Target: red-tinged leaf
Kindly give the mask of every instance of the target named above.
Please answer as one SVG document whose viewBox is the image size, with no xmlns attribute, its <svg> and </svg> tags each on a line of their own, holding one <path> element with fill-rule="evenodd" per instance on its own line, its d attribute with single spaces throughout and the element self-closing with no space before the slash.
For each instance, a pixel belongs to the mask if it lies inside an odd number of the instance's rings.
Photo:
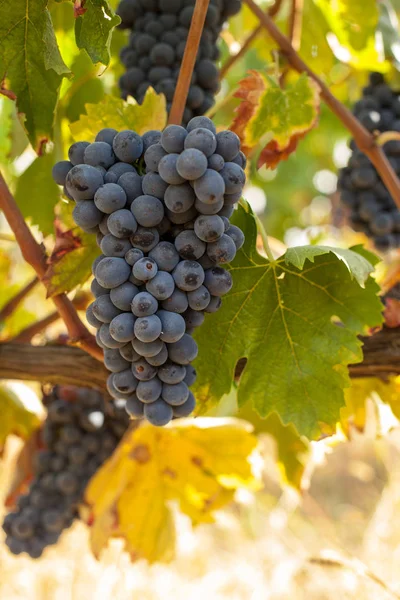
<svg viewBox="0 0 400 600">
<path fill-rule="evenodd" d="M 305 74 L 298 77 L 295 82 L 282 89 L 276 80 L 256 71 L 251 71 L 248 77 L 240 82 L 238 91 L 234 95 L 242 100 L 236 111 L 237 115 L 232 125 L 231 129 L 239 135 L 244 152 L 249 156 L 260 143 L 263 147 L 257 164 L 258 168 L 264 165 L 271 168 L 275 168 L 281 160 L 286 160 L 291 153 L 295 151 L 298 143 L 317 123 L 320 102 L 319 93 L 319 88 L 315 82 Z"/>
<path fill-rule="evenodd" d="M 385 323 L 387 327 L 392 328 L 396 328 L 400 326 L 400 300 L 393 298 L 385 298 L 385 308 L 384 313 Z"/>
<path fill-rule="evenodd" d="M 85 0 L 75 0 L 74 5 L 74 17 L 77 18 L 83 15 L 84 15 L 87 10 L 84 6 L 85 2 Z"/>
<path fill-rule="evenodd" d="M 96 237 L 92 234 L 87 234 L 83 232 L 77 227 L 63 232 L 60 227 L 59 221 L 56 224 L 56 242 L 52 253 L 48 260 L 49 265 L 44 279 L 49 285 L 48 290 L 48 298 L 64 292 L 68 293 L 76 287 L 85 283 L 91 273 L 91 266 L 94 260 L 99 255 L 99 250 L 96 243 Z"/>
<path fill-rule="evenodd" d="M 250 70 L 248 76 L 239 82 L 239 87 L 234 97 L 241 99 L 242 101 L 236 110 L 236 116 L 230 129 L 238 135 L 242 143 L 242 149 L 247 156 L 249 149 L 245 146 L 246 128 L 250 120 L 256 112 L 259 104 L 260 98 L 265 90 L 265 80 L 258 71 Z"/>
</svg>

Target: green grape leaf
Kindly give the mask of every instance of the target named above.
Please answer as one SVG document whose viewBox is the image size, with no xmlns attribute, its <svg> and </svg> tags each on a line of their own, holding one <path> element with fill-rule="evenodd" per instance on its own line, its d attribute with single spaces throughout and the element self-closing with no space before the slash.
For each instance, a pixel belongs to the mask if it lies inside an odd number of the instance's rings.
<svg viewBox="0 0 400 600">
<path fill-rule="evenodd" d="M 13 434 L 18 436 L 24 439 L 28 439 L 35 429 L 39 428 L 40 422 L 39 413 L 32 410 L 26 404 L 12 388 L 5 384 L 0 384 L 0 403 L 1 409 L 0 432 L 0 449 L 2 448 L 8 435 Z"/>
<path fill-rule="evenodd" d="M 379 288 L 370 275 L 374 267 L 357 252 L 319 246 L 291 249 L 272 263 L 257 253 L 256 246 L 257 231 L 255 220 L 249 208 L 240 207 L 234 214 L 233 222 L 245 232 L 246 241 L 230 268 L 234 283 L 233 290 L 223 299 L 223 308 L 216 314 L 208 316 L 196 335 L 200 350 L 195 366 L 199 372 L 195 390 L 200 414 L 206 412 L 230 391 L 236 365 L 239 358 L 246 358 L 247 362 L 238 385 L 238 402 L 241 407 L 249 400 L 261 417 L 265 417 L 275 410 L 284 424 L 293 423 L 300 434 L 313 438 L 322 432 L 332 432 L 339 417 L 339 412 L 344 403 L 344 388 L 350 386 L 347 365 L 362 361 L 362 344 L 358 336 L 382 323 L 382 305 L 377 295 Z"/>
<path fill-rule="evenodd" d="M 53 233 L 54 209 L 59 200 L 59 188 L 53 180 L 51 175 L 52 167 L 55 161 L 53 153 L 37 157 L 33 162 L 22 174 L 18 179 L 15 196 L 18 205 L 22 213 L 25 218 L 30 218 L 33 224 L 37 225 L 43 234 L 46 235 Z"/>
<path fill-rule="evenodd" d="M 70 71 L 63 61 L 58 46 L 49 12 L 47 8 L 48 0 L 38 0 L 34 2 L 27 0 L 14 0 L 11 5 L 7 2 L 0 2 L 0 85 L 2 93 L 16 100 L 18 111 L 22 116 L 29 139 L 36 151 L 40 152 L 44 143 L 52 134 L 54 115 L 59 90 L 63 77 L 69 75 Z"/>
<path fill-rule="evenodd" d="M 48 283 L 48 298 L 64 292 L 69 292 L 75 288 L 84 284 L 90 276 L 93 261 L 98 256 L 100 252 L 96 242 L 96 237 L 92 234 L 87 234 L 77 227 L 66 230 L 61 229 L 60 224 L 57 219 L 56 224 L 56 241 L 55 246 L 49 260 L 49 265 L 44 278 L 45 282 Z"/>
<path fill-rule="evenodd" d="M 76 0 L 75 5 L 76 22 L 75 25 L 75 35 L 77 46 L 82 49 L 85 49 L 93 63 L 101 63 L 108 66 L 110 59 L 110 47 L 113 29 L 121 22 L 120 17 L 116 15 L 114 11 L 107 0 Z"/>
<path fill-rule="evenodd" d="M 277 81 L 257 71 L 250 71 L 249 75 L 241 81 L 235 97 L 240 98 L 241 102 L 237 109 L 237 115 L 231 127 L 241 138 L 244 151 L 248 155 L 260 142 L 263 146 L 257 165 L 259 169 L 263 164 L 274 169 L 281 160 L 286 160 L 291 153 L 295 150 L 299 141 L 316 125 L 319 112 L 320 98 L 319 89 L 316 83 L 305 74 L 299 76 L 294 83 L 282 89 Z"/>
<path fill-rule="evenodd" d="M 86 115 L 82 115 L 78 121 L 70 125 L 71 132 L 74 139 L 93 141 L 96 135 L 101 128 L 110 127 L 120 130 L 131 129 L 141 135 L 147 131 L 153 129 L 163 129 L 167 121 L 167 117 L 165 96 L 157 94 L 151 87 L 147 92 L 142 105 L 138 105 L 136 102 L 128 103 L 119 98 L 108 96 L 98 105 L 86 104 Z"/>
<path fill-rule="evenodd" d="M 351 0 L 339 0 L 335 2 L 328 0 L 313 0 L 316 6 L 320 8 L 326 20 L 331 33 L 331 46 L 338 59 L 357 69 L 369 71 L 375 69 L 388 71 L 389 65 L 383 61 L 377 46 L 375 36 L 379 19 L 379 12 L 378 3 L 374 0 L 366 0 L 362 3 Z"/>
</svg>

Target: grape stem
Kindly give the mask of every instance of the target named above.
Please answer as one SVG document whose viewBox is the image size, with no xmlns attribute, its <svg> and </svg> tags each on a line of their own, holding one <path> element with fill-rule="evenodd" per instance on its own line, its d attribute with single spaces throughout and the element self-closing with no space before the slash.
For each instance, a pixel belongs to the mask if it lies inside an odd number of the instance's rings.
<svg viewBox="0 0 400 600">
<path fill-rule="evenodd" d="M 289 19 L 289 38 L 292 46 L 295 51 L 299 51 L 301 42 L 301 37 L 303 16 L 304 0 L 292 0 L 291 9 Z"/>
<path fill-rule="evenodd" d="M 169 117 L 169 124 L 181 125 L 191 81 L 200 43 L 209 4 L 210 0 L 196 0 L 196 2 L 183 57 Z"/>
<path fill-rule="evenodd" d="M 255 218 L 258 232 L 262 239 L 265 252 L 270 262 L 275 262 L 275 257 L 274 257 L 270 247 L 267 233 L 261 220 L 258 215 L 254 213 Z"/>
<path fill-rule="evenodd" d="M 38 243 L 33 236 L 23 217 L 23 216 L 0 171 L 0 208 L 4 213 L 9 225 L 13 232 L 26 262 L 32 266 L 41 282 L 47 287 L 46 281 L 44 279 L 47 267 L 47 256 L 43 246 Z M 98 360 L 102 360 L 102 350 L 98 347 L 94 337 L 89 332 L 80 319 L 70 299 L 64 293 L 51 298 L 54 303 L 59 314 L 67 328 L 71 343 L 81 347 Z"/>
<path fill-rule="evenodd" d="M 346 107 L 332 94 L 327 86 L 310 68 L 300 57 L 288 38 L 278 29 L 271 18 L 252 0 L 244 0 L 248 7 L 259 20 L 263 27 L 280 47 L 281 52 L 296 71 L 300 73 L 306 73 L 318 84 L 322 98 L 331 110 L 351 133 L 360 151 L 367 155 L 377 170 L 398 208 L 400 209 L 400 182 L 385 154 L 378 144 L 374 135 L 370 133 Z"/>
</svg>

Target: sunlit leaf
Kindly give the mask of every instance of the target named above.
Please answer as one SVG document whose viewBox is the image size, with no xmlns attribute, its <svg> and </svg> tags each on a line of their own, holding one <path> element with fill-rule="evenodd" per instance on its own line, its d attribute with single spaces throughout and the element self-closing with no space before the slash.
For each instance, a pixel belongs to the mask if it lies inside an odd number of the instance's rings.
<svg viewBox="0 0 400 600">
<path fill-rule="evenodd" d="M 82 115 L 81 118 L 70 126 L 71 132 L 75 139 L 93 141 L 96 135 L 101 128 L 110 127 L 120 130 L 131 129 L 141 135 L 145 132 L 152 129 L 164 129 L 167 119 L 165 96 L 161 95 L 157 95 L 153 89 L 149 89 L 142 104 L 132 103 L 128 103 L 119 98 L 108 96 L 98 105 L 86 104 L 86 115 Z"/>
<path fill-rule="evenodd" d="M 22 398 L 7 385 L 0 383 L 0 403 L 1 409 L 0 432 L 0 449 L 3 446 L 8 435 L 14 434 L 24 439 L 28 439 L 34 430 L 38 428 L 40 423 L 39 414 L 28 409 Z"/>
<path fill-rule="evenodd" d="M 94 260 L 99 254 L 99 249 L 96 242 L 96 236 L 84 232 L 76 226 L 71 229 L 66 230 L 60 227 L 58 220 L 56 223 L 56 242 L 52 253 L 48 261 L 49 265 L 44 278 L 48 285 L 48 296 L 50 297 L 65 292 L 69 292 L 76 287 L 85 284 L 91 273 L 91 267 Z"/>
<path fill-rule="evenodd" d="M 294 83 L 289 85 L 284 90 L 272 77 L 266 77 L 258 71 L 252 71 L 240 84 L 235 96 L 242 100 L 237 110 L 237 115 L 231 127 L 240 137 L 245 150 L 249 154 L 260 142 L 263 147 L 258 162 L 258 168 L 264 165 L 275 168 L 280 161 L 286 159 L 295 150 L 300 139 L 315 126 L 319 112 L 319 90 L 317 84 L 310 78 L 302 74 Z"/>
<path fill-rule="evenodd" d="M 0 3 L 0 81 L 6 88 L 6 94 L 11 98 L 16 99 L 18 111 L 24 115 L 25 125 L 30 141 L 36 150 L 40 151 L 45 140 L 51 138 L 53 125 L 55 107 L 62 78 L 69 74 L 69 70 L 63 61 L 57 45 L 50 14 L 47 8 L 48 0 L 37 0 L 33 2 L 26 0 L 14 0 L 11 4 L 7 2 Z"/>
<path fill-rule="evenodd" d="M 32 224 L 36 224 L 45 236 L 53 232 L 54 210 L 56 205 L 59 200 L 59 189 L 52 178 L 51 172 L 54 161 L 54 154 L 47 154 L 36 158 L 33 162 L 22 174 L 18 179 L 15 196 L 18 205 L 24 217 L 31 219 Z"/>
<path fill-rule="evenodd" d="M 382 322 L 382 304 L 377 296 L 378 286 L 369 276 L 373 266 L 355 251 L 346 251 L 347 265 L 343 261 L 343 250 L 326 247 L 308 247 L 292 249 L 274 262 L 269 262 L 256 252 L 256 226 L 253 216 L 240 206 L 232 221 L 245 232 L 246 242 L 231 266 L 234 288 L 223 300 L 223 308 L 216 314 L 208 315 L 205 322 L 195 335 L 201 349 L 195 364 L 198 371 L 198 378 L 194 389 L 200 412 L 204 412 L 217 403 L 223 395 L 229 393 L 237 361 L 244 356 L 248 360 L 239 383 L 238 400 L 240 406 L 250 401 L 261 416 L 265 417 L 275 410 L 284 424 L 293 423 L 300 434 L 310 437 L 333 430 L 344 402 L 343 389 L 350 384 L 346 365 L 362 361 L 361 341 L 357 337 Z M 362 278 L 365 286 L 364 290 L 358 283 Z M 300 255 L 307 257 L 306 261 L 299 260 Z"/>
<path fill-rule="evenodd" d="M 144 558 L 151 562 L 171 559 L 174 554 L 175 529 L 169 501 L 176 500 L 182 512 L 188 515 L 194 524 L 212 522 L 212 512 L 230 502 L 237 487 L 256 489 L 259 485 L 253 474 L 249 458 L 258 443 L 249 425 L 236 419 L 199 419 L 177 421 L 165 429 L 145 425 L 126 435 L 114 455 L 93 478 L 86 492 L 87 503 L 92 507 L 91 522 L 91 543 L 94 553 L 98 555 L 107 541 L 99 530 L 105 522 L 109 523 L 109 535 L 124 538 L 127 549 L 133 558 Z"/>
<path fill-rule="evenodd" d="M 86 50 L 93 63 L 100 62 L 107 66 L 110 61 L 110 48 L 112 32 L 115 27 L 120 23 L 120 18 L 116 15 L 107 0 L 75 0 L 75 7 L 76 21 L 75 28 L 76 42 L 78 47 Z"/>
</svg>

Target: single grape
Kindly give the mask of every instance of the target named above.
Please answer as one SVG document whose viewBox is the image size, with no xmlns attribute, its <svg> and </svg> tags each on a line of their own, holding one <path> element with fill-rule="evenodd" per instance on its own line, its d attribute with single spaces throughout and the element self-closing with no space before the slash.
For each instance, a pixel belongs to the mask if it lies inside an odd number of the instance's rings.
<svg viewBox="0 0 400 600">
<path fill-rule="evenodd" d="M 132 371 L 134 376 L 140 381 L 148 381 L 154 378 L 157 374 L 157 368 L 151 365 L 143 358 L 138 361 L 132 364 Z"/>
<path fill-rule="evenodd" d="M 131 247 L 130 241 L 126 239 L 121 239 L 116 237 L 110 233 L 110 234 L 105 235 L 101 241 L 100 246 L 103 254 L 108 257 L 118 257 L 123 258 Z"/>
<path fill-rule="evenodd" d="M 158 172 L 159 168 L 159 164 L 162 159 L 167 156 L 167 152 L 163 148 L 160 143 L 157 143 L 152 145 L 146 150 L 144 158 L 145 163 L 147 168 L 147 172 Z"/>
<path fill-rule="evenodd" d="M 60 186 L 64 186 L 66 182 L 66 178 L 69 172 L 70 172 L 74 165 L 69 161 L 64 160 L 58 162 L 53 166 L 52 173 L 53 180 Z"/>
<path fill-rule="evenodd" d="M 165 402 L 161 399 L 159 399 L 154 402 L 150 404 L 146 404 L 144 408 L 144 416 L 152 425 L 157 426 L 162 426 L 168 424 L 172 420 L 173 414 L 172 408 Z"/>
<path fill-rule="evenodd" d="M 126 195 L 127 201 L 127 207 L 130 207 L 132 203 L 135 199 L 143 194 L 142 183 L 142 177 L 135 172 L 128 172 L 124 173 L 119 177 L 118 181 L 118 185 L 123 188 Z"/>
<path fill-rule="evenodd" d="M 78 165 L 82 165 L 84 162 L 84 152 L 86 147 L 90 145 L 89 142 L 80 141 L 80 142 L 73 143 L 69 149 L 68 154 L 70 162 L 75 166 Z"/>
<path fill-rule="evenodd" d="M 125 209 L 121 209 L 114 212 L 108 217 L 107 222 L 107 226 L 111 234 L 117 238 L 128 238 L 136 232 L 138 226 L 135 218 L 131 211 Z"/>
<path fill-rule="evenodd" d="M 113 373 L 117 373 L 126 369 L 130 367 L 130 363 L 125 359 L 121 355 L 119 349 L 114 349 L 106 348 L 104 351 L 104 363 L 107 369 Z"/>
<path fill-rule="evenodd" d="M 146 360 L 150 365 L 158 367 L 164 364 L 168 359 L 168 352 L 166 344 L 163 344 L 161 349 L 158 353 L 151 357 L 147 356 Z"/>
<path fill-rule="evenodd" d="M 135 336 L 135 317 L 130 313 L 125 312 L 114 317 L 110 324 L 109 331 L 112 337 L 118 342 L 122 342 L 126 343 L 133 340 Z"/>
<path fill-rule="evenodd" d="M 229 229 L 226 231 L 226 235 L 227 235 L 232 238 L 235 244 L 237 250 L 238 250 L 243 246 L 245 239 L 244 235 L 241 229 L 238 227 L 234 225 L 230 225 Z"/>
<path fill-rule="evenodd" d="M 133 299 L 131 305 L 131 309 L 133 313 L 136 317 L 143 317 L 150 316 L 156 313 L 158 308 L 158 302 L 151 293 L 145 292 L 139 292 Z"/>
<path fill-rule="evenodd" d="M 95 273 L 96 278 L 102 287 L 109 289 L 115 288 L 126 282 L 129 278 L 131 271 L 130 267 L 124 259 L 115 257 L 105 257 L 97 265 Z"/>
<path fill-rule="evenodd" d="M 197 198 L 205 204 L 213 204 L 218 202 L 223 196 L 225 192 L 225 182 L 222 176 L 226 168 L 226 164 L 224 168 L 220 173 L 210 169 L 207 169 L 203 175 L 195 181 L 194 188 Z"/>
<path fill-rule="evenodd" d="M 154 228 L 150 228 L 138 227 L 138 228 L 134 235 L 130 239 L 132 245 L 144 252 L 149 252 L 156 247 L 159 241 L 160 237 L 158 231 Z"/>
<path fill-rule="evenodd" d="M 184 180 L 196 180 L 202 177 L 206 173 L 208 164 L 207 159 L 204 153 L 194 148 L 185 149 L 180 155 L 167 155 L 170 156 L 178 156 L 175 160 L 175 167 L 182 181 L 167 181 L 160 170 L 160 174 L 167 182 L 172 184 L 177 183 L 183 183 Z M 163 160 L 165 161 L 167 157 L 165 157 L 160 163 L 160 167 Z"/>
<path fill-rule="evenodd" d="M 198 262 L 187 260 L 182 260 L 173 271 L 173 277 L 178 288 L 186 292 L 195 290 L 203 284 L 205 276 L 204 270 Z"/>
<path fill-rule="evenodd" d="M 193 117 L 189 122 L 187 126 L 187 131 L 190 132 L 197 128 L 204 128 L 210 130 L 215 136 L 217 133 L 216 128 L 212 120 L 207 117 L 202 116 Z"/>
<path fill-rule="evenodd" d="M 158 371 L 158 376 L 160 380 L 164 383 L 169 384 L 177 384 L 183 381 L 186 375 L 186 367 L 172 363 L 173 362 L 167 362 L 160 367 Z"/>
<path fill-rule="evenodd" d="M 155 277 L 146 283 L 146 290 L 151 294 L 159 301 L 165 300 L 171 296 L 175 288 L 175 283 L 173 278 L 171 274 L 167 272 L 163 271 L 158 271 Z"/>
<path fill-rule="evenodd" d="M 191 260 L 195 260 L 200 258 L 204 254 L 206 249 L 206 245 L 203 241 L 199 239 L 195 232 L 191 230 L 187 230 L 180 233 L 175 239 L 175 246 L 177 251 L 182 258 Z"/>
<path fill-rule="evenodd" d="M 201 326 L 204 322 L 205 317 L 202 311 L 192 310 L 194 309 L 189 308 L 183 315 L 186 325 L 187 330 L 196 328 Z"/>
<path fill-rule="evenodd" d="M 100 296 L 91 304 L 92 312 L 96 319 L 102 323 L 110 323 L 113 318 L 120 314 L 120 310 L 114 305 L 109 294 L 105 294 Z"/>
<path fill-rule="evenodd" d="M 214 153 L 216 149 L 217 145 L 217 141 L 216 137 L 209 129 L 203 128 L 198 128 L 192 130 L 187 136 L 184 142 L 185 149 L 193 148 L 198 150 L 202 152 L 207 158 L 211 157 Z"/>
<path fill-rule="evenodd" d="M 132 248 L 126 253 L 125 258 L 126 262 L 131 266 L 132 266 L 139 260 L 144 257 L 144 255 L 143 251 L 137 248 Z"/>
<path fill-rule="evenodd" d="M 112 146 L 113 141 L 118 132 L 115 129 L 111 128 L 104 128 L 97 133 L 95 140 L 95 142 L 105 142 L 110 145 Z"/>
<path fill-rule="evenodd" d="M 193 361 L 197 356 L 198 352 L 198 348 L 196 343 L 192 337 L 188 334 L 184 334 L 182 338 L 178 341 L 168 345 L 168 352 L 170 360 L 180 365 L 187 365 Z"/>
<path fill-rule="evenodd" d="M 142 155 L 143 149 L 143 142 L 141 137 L 133 131 L 129 130 L 125 130 L 118 133 L 113 140 L 113 151 L 120 161 L 131 163 L 135 162 Z"/>
<path fill-rule="evenodd" d="M 183 154 L 183 153 L 179 155 L 177 154 L 167 154 L 159 161 L 158 166 L 158 171 L 161 177 L 166 183 L 176 185 L 184 183 L 185 177 L 178 172 L 177 167 L 179 161 Z"/>
<path fill-rule="evenodd" d="M 161 333 L 162 329 L 161 320 L 155 315 L 151 315 L 146 317 L 140 317 L 136 319 L 134 329 L 135 335 L 138 340 L 146 343 L 153 342 L 158 339 Z"/>
<path fill-rule="evenodd" d="M 139 354 L 134 350 L 132 345 L 133 344 L 129 343 L 124 346 L 118 349 L 122 357 L 129 362 L 134 362 L 140 359 L 141 358 Z"/>
<path fill-rule="evenodd" d="M 200 215 L 196 220 L 194 224 L 194 230 L 196 234 L 199 239 L 205 242 L 211 242 L 216 241 L 221 238 L 225 230 L 225 226 L 222 218 L 217 215 Z"/>
<path fill-rule="evenodd" d="M 148 381 L 139 381 L 136 392 L 138 399 L 145 404 L 149 404 L 156 401 L 161 396 L 162 386 L 162 382 L 156 377 Z"/>
<path fill-rule="evenodd" d="M 191 365 L 186 365 L 186 374 L 184 380 L 184 381 L 188 387 L 192 386 L 195 382 L 197 377 L 197 373 L 195 368 Z"/>
<path fill-rule="evenodd" d="M 228 234 L 223 234 L 217 241 L 207 244 L 207 254 L 210 258 L 214 262 L 219 264 L 231 262 L 235 257 L 236 253 L 236 246 L 234 241 Z"/>
<path fill-rule="evenodd" d="M 202 215 L 208 216 L 217 215 L 221 216 L 221 211 L 224 207 L 224 200 L 221 196 L 216 202 L 211 204 L 207 204 L 202 202 L 198 199 L 196 199 L 195 206 L 196 210 Z"/>
<path fill-rule="evenodd" d="M 189 390 L 187 385 L 182 380 L 180 383 L 174 384 L 163 383 L 162 388 L 162 399 L 166 402 L 171 406 L 179 406 L 185 403 L 189 396 Z"/>
<path fill-rule="evenodd" d="M 220 297 L 216 296 L 211 296 L 210 302 L 204 310 L 208 313 L 213 313 L 218 311 L 222 304 L 222 301 Z"/>
<path fill-rule="evenodd" d="M 120 209 L 124 208 L 127 198 L 125 191 L 119 184 L 109 183 L 99 187 L 94 196 L 94 202 L 97 208 L 104 213 L 110 214 Z"/>
<path fill-rule="evenodd" d="M 185 320 L 180 314 L 173 312 L 165 310 L 160 310 L 156 313 L 161 322 L 161 328 L 160 339 L 167 343 L 172 343 L 176 342 L 181 339 L 185 332 Z"/>
<path fill-rule="evenodd" d="M 245 173 L 241 167 L 234 163 L 230 162 L 226 162 L 224 168 L 220 171 L 219 175 L 223 178 L 225 185 L 225 194 L 230 195 L 237 193 L 241 195 L 244 186 L 246 181 L 246 177 Z"/>
<path fill-rule="evenodd" d="M 162 241 L 154 248 L 149 252 L 149 257 L 153 259 L 157 264 L 159 270 L 164 271 L 171 272 L 175 268 L 179 261 L 179 255 L 174 245 L 170 242 Z"/>
<path fill-rule="evenodd" d="M 232 131 L 227 130 L 221 132 L 216 135 L 217 143 L 216 152 L 223 157 L 224 160 L 228 162 L 235 158 L 238 154 L 240 150 L 240 140 L 238 136 Z"/>
<path fill-rule="evenodd" d="M 181 153 L 184 149 L 185 139 L 188 134 L 185 128 L 181 126 L 177 125 L 169 125 L 163 132 L 161 138 L 161 144 L 164 149 L 167 153 Z"/>
<path fill-rule="evenodd" d="M 162 350 L 163 346 L 163 342 L 159 339 L 157 339 L 151 342 L 143 342 L 136 338 L 132 342 L 133 347 L 138 354 L 146 358 L 150 358 L 155 356 L 159 354 Z"/>
<path fill-rule="evenodd" d="M 112 166 L 115 162 L 115 156 L 112 147 L 108 143 L 99 141 L 101 142 L 95 142 L 86 147 L 84 153 L 84 163 L 95 167 L 100 166 L 106 169 Z"/>
<path fill-rule="evenodd" d="M 171 296 L 167 299 L 163 301 L 161 305 L 163 309 L 172 312 L 180 314 L 184 312 L 188 307 L 188 301 L 187 294 L 183 291 L 177 288 L 176 287 Z"/>
<path fill-rule="evenodd" d="M 211 296 L 207 288 L 203 285 L 196 290 L 192 291 L 187 294 L 189 306 L 192 310 L 199 311 L 205 310 L 208 306 L 211 300 Z"/>
<path fill-rule="evenodd" d="M 169 185 L 165 191 L 164 202 L 168 209 L 174 213 L 184 213 L 190 209 L 194 205 L 196 198 L 194 191 L 189 183 L 185 183 L 178 185 Z"/>
<path fill-rule="evenodd" d="M 132 272 L 135 277 L 141 281 L 146 282 L 150 280 L 155 277 L 158 271 L 157 263 L 153 259 L 149 258 L 143 258 L 136 262 L 132 268 Z"/>
<path fill-rule="evenodd" d="M 146 152 L 150 146 L 157 144 L 160 142 L 162 133 L 160 131 L 156 130 L 150 130 L 143 134 L 142 139 L 144 148 L 143 151 L 145 154 Z"/>
<path fill-rule="evenodd" d="M 89 200 L 93 198 L 97 190 L 103 185 L 104 181 L 102 174 L 95 168 L 89 165 L 80 164 L 73 167 L 67 174 L 65 184 L 68 192 L 73 197 L 75 201 L 84 200 Z"/>
<path fill-rule="evenodd" d="M 136 394 L 133 394 L 127 398 L 126 405 L 126 410 L 129 415 L 133 418 L 141 418 L 144 413 L 144 404 L 137 398 Z"/>
<path fill-rule="evenodd" d="M 130 394 L 136 391 L 138 385 L 138 381 L 132 372 L 132 368 L 127 368 L 126 370 L 113 374 L 113 383 L 116 390 L 121 393 L 126 394 Z"/>
<path fill-rule="evenodd" d="M 231 290 L 233 284 L 231 274 L 223 268 L 219 267 L 214 267 L 205 271 L 204 284 L 212 295 L 217 296 L 223 296 Z"/>
<path fill-rule="evenodd" d="M 131 206 L 131 210 L 136 221 L 143 227 L 154 227 L 162 221 L 164 214 L 164 210 L 162 202 L 158 198 L 147 195 L 142 195 L 134 200 Z"/>
<path fill-rule="evenodd" d="M 143 194 L 153 196 L 159 199 L 159 200 L 163 200 L 166 191 L 169 185 L 162 179 L 158 173 L 153 172 L 149 172 L 143 177 L 142 184 Z"/>
<path fill-rule="evenodd" d="M 127 173 L 131 172 L 137 174 L 133 166 L 127 163 L 117 162 L 108 169 L 104 176 L 104 183 L 118 183 L 121 176 Z"/>
<path fill-rule="evenodd" d="M 131 310 L 132 301 L 139 293 L 138 287 L 128 281 L 110 291 L 110 298 L 114 306 L 118 309 L 127 312 Z"/>
<path fill-rule="evenodd" d="M 216 171 L 219 172 L 224 168 L 225 162 L 223 158 L 218 154 L 212 154 L 208 159 L 208 168 Z"/>
<path fill-rule="evenodd" d="M 196 402 L 193 393 L 189 390 L 188 398 L 185 403 L 179 406 L 173 406 L 173 416 L 176 418 L 182 418 L 187 417 L 194 411 Z"/>
</svg>

